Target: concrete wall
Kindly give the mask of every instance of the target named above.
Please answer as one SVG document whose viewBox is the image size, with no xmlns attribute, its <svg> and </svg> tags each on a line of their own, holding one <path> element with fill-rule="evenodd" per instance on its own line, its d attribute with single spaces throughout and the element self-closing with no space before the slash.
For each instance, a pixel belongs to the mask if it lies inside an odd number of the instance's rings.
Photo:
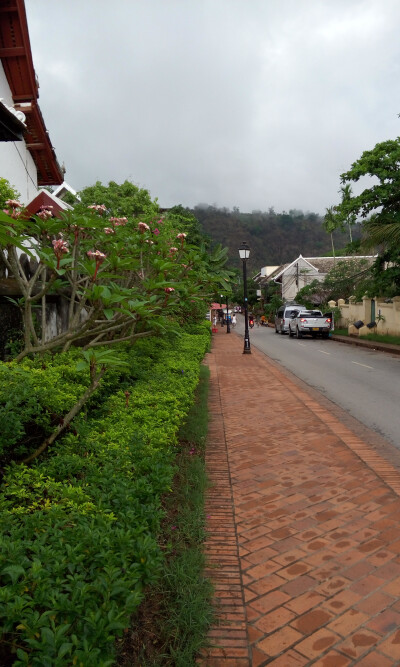
<svg viewBox="0 0 400 667">
<path fill-rule="evenodd" d="M 350 333 L 361 335 L 374 332 L 381 334 L 386 334 L 400 336 L 400 295 L 392 298 L 390 303 L 385 303 L 385 299 L 377 297 L 373 300 L 365 296 L 361 302 L 356 302 L 355 299 L 350 298 L 347 304 L 344 299 L 339 299 L 337 303 L 333 301 L 329 302 L 330 307 L 338 306 L 340 310 L 341 316 L 339 321 L 336 326 L 339 328 L 347 328 L 352 327 Z M 372 321 L 372 301 L 375 301 L 375 317 L 376 327 L 372 328 L 365 326 Z M 351 325 L 355 322 L 360 320 L 364 322 L 364 326 L 357 330 Z"/>
<path fill-rule="evenodd" d="M 20 199 L 21 203 L 26 204 L 35 197 L 38 191 L 36 166 L 29 152 L 26 147 L 25 141 L 17 141 L 15 142 L 0 142 L 0 177 L 7 179 L 10 183 L 20 194 Z M 13 106 L 12 96 L 2 64 L 0 62 L 0 96 L 7 106 Z"/>
</svg>

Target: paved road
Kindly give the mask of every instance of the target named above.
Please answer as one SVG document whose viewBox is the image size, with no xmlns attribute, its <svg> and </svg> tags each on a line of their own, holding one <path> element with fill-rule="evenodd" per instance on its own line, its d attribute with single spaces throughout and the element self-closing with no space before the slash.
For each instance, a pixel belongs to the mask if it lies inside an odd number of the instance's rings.
<svg viewBox="0 0 400 667">
<path fill-rule="evenodd" d="M 353 417 L 385 438 L 400 449 L 400 357 L 386 353 L 350 346 L 331 340 L 305 338 L 299 340 L 276 334 L 274 328 L 256 327 L 250 331 L 251 345 L 256 347 L 345 410 Z M 239 317 L 235 333 L 244 334 L 244 318 Z"/>
</svg>

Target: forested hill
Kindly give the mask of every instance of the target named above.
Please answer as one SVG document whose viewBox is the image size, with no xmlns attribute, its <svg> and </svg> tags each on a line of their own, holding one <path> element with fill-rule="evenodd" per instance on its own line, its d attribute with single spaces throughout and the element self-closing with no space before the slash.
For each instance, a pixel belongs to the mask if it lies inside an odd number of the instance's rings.
<svg viewBox="0 0 400 667">
<path fill-rule="evenodd" d="M 224 246 L 228 247 L 231 266 L 238 266 L 238 249 L 242 242 L 246 241 L 251 249 L 249 267 L 251 272 L 257 272 L 263 266 L 280 264 L 293 261 L 300 253 L 304 256 L 323 256 L 330 253 L 332 249 L 330 236 L 324 229 L 322 225 L 322 217 L 314 213 L 303 213 L 298 210 L 280 213 L 275 213 L 272 208 L 268 212 L 254 211 L 250 213 L 242 213 L 235 209 L 231 211 L 226 208 L 219 208 L 200 205 L 191 210 L 200 223 L 203 230 L 215 243 L 220 243 Z M 335 231 L 334 237 L 335 249 L 343 248 L 348 241 L 348 237 L 344 234 Z"/>
</svg>

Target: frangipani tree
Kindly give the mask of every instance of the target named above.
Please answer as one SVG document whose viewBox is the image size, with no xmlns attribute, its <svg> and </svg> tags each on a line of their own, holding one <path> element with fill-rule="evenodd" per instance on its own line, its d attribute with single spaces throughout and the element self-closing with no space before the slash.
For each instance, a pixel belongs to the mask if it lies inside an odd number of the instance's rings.
<svg viewBox="0 0 400 667">
<path fill-rule="evenodd" d="M 179 318 L 179 312 L 192 302 L 205 300 L 229 278 L 229 274 L 224 268 L 227 253 L 218 248 L 211 257 L 204 248 L 187 244 L 185 230 L 176 229 L 174 217 L 142 215 L 139 221 L 136 217 L 110 215 L 105 204 L 92 204 L 84 210 L 67 212 L 61 219 L 53 218 L 50 208 L 44 209 L 32 219 L 26 220 L 18 201 L 10 203 L 11 215 L 2 212 L 0 219 L 13 232 L 0 237 L 0 256 L 9 273 L 16 280 L 21 296 L 15 303 L 21 310 L 24 332 L 24 348 L 17 359 L 21 359 L 27 355 L 52 350 L 66 350 L 73 344 L 89 349 L 106 344 L 112 345 L 171 328 Z M 62 296 L 68 303 L 68 314 L 65 330 L 50 339 L 46 327 L 46 300 L 53 295 Z M 37 259 L 36 265 L 28 276 L 15 244 L 23 245 L 28 253 Z M 35 310 L 41 305 L 41 323 L 35 316 Z"/>
</svg>

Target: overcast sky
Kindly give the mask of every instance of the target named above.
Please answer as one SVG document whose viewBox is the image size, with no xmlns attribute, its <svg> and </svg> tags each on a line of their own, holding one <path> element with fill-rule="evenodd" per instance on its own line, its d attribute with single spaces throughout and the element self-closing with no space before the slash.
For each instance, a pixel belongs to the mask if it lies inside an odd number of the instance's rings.
<svg viewBox="0 0 400 667">
<path fill-rule="evenodd" d="M 93 183 L 130 180 L 147 189 L 165 207 L 180 203 L 189 207 L 203 202 L 248 211 L 273 207 L 278 212 L 295 208 L 324 214 L 325 208 L 339 201 L 340 174 L 376 143 L 400 136 L 400 0 L 112 0 L 25 0 L 35 70 L 40 82 L 40 105 L 59 163 L 65 162 L 67 183 L 78 190 Z"/>
</svg>

